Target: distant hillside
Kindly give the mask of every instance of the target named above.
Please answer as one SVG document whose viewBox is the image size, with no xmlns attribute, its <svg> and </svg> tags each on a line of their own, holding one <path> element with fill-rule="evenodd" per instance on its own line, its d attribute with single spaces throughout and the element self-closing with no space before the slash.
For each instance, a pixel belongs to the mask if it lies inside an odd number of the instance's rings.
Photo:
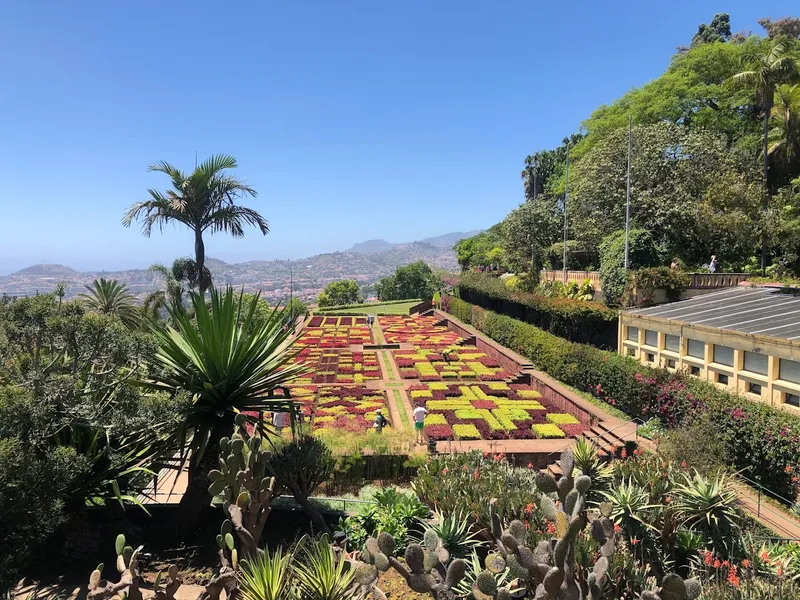
<svg viewBox="0 0 800 600">
<path fill-rule="evenodd" d="M 469 232 L 455 232 L 420 240 L 420 242 L 429 244 L 436 247 L 450 249 L 459 241 L 476 235 L 482 232 L 482 230 L 474 230 Z"/>
<path fill-rule="evenodd" d="M 354 244 L 347 252 L 362 254 L 370 254 L 382 252 L 391 249 L 399 244 L 394 244 L 381 239 L 374 239 L 363 242 Z"/>
<path fill-rule="evenodd" d="M 289 296 L 291 276 L 293 295 L 313 301 L 327 284 L 338 279 L 355 279 L 362 286 L 369 286 L 393 272 L 399 266 L 421 259 L 432 267 L 452 271 L 459 269 L 453 250 L 421 242 L 394 244 L 385 242 L 372 246 L 385 248 L 378 252 L 353 251 L 322 254 L 300 260 L 257 260 L 233 264 L 209 257 L 206 262 L 217 285 L 227 284 L 250 291 L 261 291 L 263 296 L 273 304 Z M 67 284 L 66 298 L 71 298 L 85 291 L 84 287 L 98 277 L 116 279 L 125 284 L 140 299 L 163 285 L 161 278 L 145 269 L 111 271 L 79 272 L 61 265 L 35 265 L 0 278 L 0 293 L 16 296 L 51 292 L 60 280 Z M 372 240 L 368 245 L 381 240 Z"/>
<path fill-rule="evenodd" d="M 394 243 L 388 242 L 382 239 L 374 239 L 359 243 L 354 244 L 347 252 L 362 254 L 370 254 L 384 252 L 393 248 L 419 243 L 449 250 L 460 240 L 482 233 L 481 229 L 468 232 L 453 232 L 408 243 Z"/>
<path fill-rule="evenodd" d="M 53 277 L 67 278 L 81 275 L 80 273 L 64 265 L 52 264 L 38 264 L 24 268 L 10 275 L 13 276 L 35 276 L 48 278 Z"/>
</svg>

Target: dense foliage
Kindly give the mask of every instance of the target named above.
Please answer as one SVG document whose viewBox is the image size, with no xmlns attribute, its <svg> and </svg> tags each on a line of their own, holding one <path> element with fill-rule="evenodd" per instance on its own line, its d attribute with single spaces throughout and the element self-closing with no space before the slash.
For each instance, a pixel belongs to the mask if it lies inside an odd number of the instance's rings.
<svg viewBox="0 0 800 600">
<path fill-rule="evenodd" d="M 458 293 L 462 299 L 478 306 L 517 318 L 563 338 L 608 348 L 616 346 L 617 330 L 617 313 L 598 303 L 562 297 L 553 298 L 545 295 L 513 292 L 499 278 L 478 274 L 465 274 L 459 282 Z"/>
<path fill-rule="evenodd" d="M 698 28 L 689 48 L 680 49 L 661 76 L 593 112 L 583 124 L 581 133 L 567 138 L 556 148 L 527 156 L 522 174 L 525 202 L 494 227 L 455 246 L 463 270 L 495 264 L 515 272 L 538 271 L 540 265 L 561 269 L 565 204 L 569 238 L 567 265 L 574 270 L 598 266 L 596 250 L 603 240 L 625 226 L 628 121 L 632 118 L 631 217 L 633 227 L 651 232 L 658 259 L 642 266 L 665 265 L 677 256 L 692 268 L 705 264 L 716 253 L 723 269 L 740 271 L 747 266 L 760 270 L 761 245 L 764 240 L 768 263 L 798 273 L 800 244 L 796 231 L 800 207 L 800 126 L 800 98 L 798 90 L 800 55 L 797 19 L 761 20 L 767 37 L 732 35 L 729 15 L 722 13 Z M 565 203 L 566 154 L 570 152 L 569 197 Z"/>
<path fill-rule="evenodd" d="M 441 281 L 424 261 L 420 260 L 404 266 L 399 266 L 393 275 L 381 279 L 376 285 L 378 299 L 382 301 L 389 301 L 419 298 L 423 300 L 430 300 L 441 285 Z"/>
<path fill-rule="evenodd" d="M 340 280 L 329 283 L 319 295 L 317 300 L 320 307 L 346 305 L 358 303 L 363 303 L 364 300 L 357 282 L 354 280 Z"/>
<path fill-rule="evenodd" d="M 715 425 L 713 430 L 724 443 L 733 464 L 761 482 L 768 488 L 790 498 L 796 492 L 792 474 L 800 464 L 800 418 L 758 402 L 754 402 L 720 389 L 710 383 L 662 370 L 645 367 L 632 359 L 584 344 L 569 342 L 522 321 L 477 307 L 456 298 L 447 297 L 443 305 L 457 318 L 478 328 L 491 338 L 531 359 L 538 368 L 560 381 L 592 394 L 633 417 L 641 418 L 658 417 L 671 427 L 706 415 Z"/>
</svg>

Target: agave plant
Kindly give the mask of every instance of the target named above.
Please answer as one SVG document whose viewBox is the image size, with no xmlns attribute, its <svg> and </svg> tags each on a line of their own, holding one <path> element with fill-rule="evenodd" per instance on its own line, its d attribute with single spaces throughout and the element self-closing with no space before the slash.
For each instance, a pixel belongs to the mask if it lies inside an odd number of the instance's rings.
<svg viewBox="0 0 800 600">
<path fill-rule="evenodd" d="M 85 286 L 88 292 L 79 296 L 90 310 L 98 313 L 117 316 L 127 327 L 132 329 L 138 326 L 140 322 L 140 313 L 134 302 L 134 297 L 129 291 L 126 285 L 122 284 L 116 280 L 108 280 L 101 278 L 94 281 L 92 285 Z"/>
<path fill-rule="evenodd" d="M 693 475 L 682 474 L 683 481 L 677 483 L 674 489 L 674 506 L 684 526 L 702 533 L 712 540 L 715 550 L 726 555 L 734 549 L 734 544 L 740 537 L 744 517 L 737 507 L 738 495 L 732 479 L 726 473 L 722 472 L 706 477 L 695 471 Z"/>
<path fill-rule="evenodd" d="M 472 530 L 472 524 L 467 516 L 458 511 L 446 516 L 437 512 L 433 524 L 427 524 L 427 529 L 433 530 L 442 542 L 442 546 L 449 552 L 452 558 L 468 558 L 475 549 L 484 543 L 480 535 Z"/>
<path fill-rule="evenodd" d="M 299 541 L 297 550 L 300 558 L 296 566 L 295 573 L 298 594 L 304 600 L 353 600 L 359 597 L 360 593 L 355 586 L 355 571 L 349 568 L 348 563 L 337 555 L 327 536 L 323 536 L 319 538 L 310 538 L 306 536 Z"/>
<path fill-rule="evenodd" d="M 243 600 L 292 600 L 297 597 L 292 582 L 292 560 L 294 556 L 290 553 L 284 554 L 279 547 L 275 552 L 266 551 L 258 554 L 247 560 L 242 561 L 242 566 L 239 576 L 239 589 Z"/>
<path fill-rule="evenodd" d="M 223 291 L 212 289 L 208 303 L 198 292 L 191 295 L 195 320 L 182 310 L 168 308 L 173 325 L 165 328 L 153 325 L 152 332 L 160 345 L 152 362 L 160 371 L 158 377 L 138 382 L 147 388 L 175 395 L 185 393 L 191 397 L 191 402 L 184 412 L 182 422 L 175 432 L 175 440 L 184 457 L 189 457 L 189 485 L 182 501 L 185 527 L 193 527 L 201 508 L 207 504 L 208 472 L 217 467 L 221 439 L 232 435 L 236 414 L 245 414 L 250 424 L 256 427 L 264 427 L 257 414 L 271 408 L 270 398 L 275 388 L 285 385 L 308 368 L 302 364 L 288 364 L 293 355 L 289 342 L 292 333 L 283 329 L 284 311 L 276 308 L 255 327 L 253 323 L 259 297 L 257 293 L 245 301 L 243 295 L 228 287 Z"/>
<path fill-rule="evenodd" d="M 582 437 L 577 440 L 573 449 L 574 459 L 574 466 L 584 475 L 591 477 L 593 483 L 592 490 L 592 495 L 588 498 L 592 500 L 594 495 L 607 488 L 613 477 L 613 469 L 605 462 L 599 458 L 595 446 L 587 439 Z"/>
</svg>

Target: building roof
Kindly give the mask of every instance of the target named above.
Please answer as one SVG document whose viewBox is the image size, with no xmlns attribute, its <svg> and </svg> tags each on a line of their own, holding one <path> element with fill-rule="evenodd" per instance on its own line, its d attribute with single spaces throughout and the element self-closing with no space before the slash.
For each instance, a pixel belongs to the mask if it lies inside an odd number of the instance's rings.
<svg viewBox="0 0 800 600">
<path fill-rule="evenodd" d="M 789 291 L 772 288 L 737 287 L 698 296 L 690 299 L 643 309 L 628 311 L 630 314 L 660 318 L 687 324 L 723 329 L 751 335 L 767 336 L 792 341 L 800 340 L 800 290 Z"/>
</svg>

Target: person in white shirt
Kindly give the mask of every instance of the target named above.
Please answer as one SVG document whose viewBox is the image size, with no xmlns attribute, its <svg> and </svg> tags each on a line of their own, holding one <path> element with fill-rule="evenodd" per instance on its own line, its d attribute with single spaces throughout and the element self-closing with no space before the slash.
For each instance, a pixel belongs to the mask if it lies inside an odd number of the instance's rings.
<svg viewBox="0 0 800 600">
<path fill-rule="evenodd" d="M 413 413 L 414 425 L 416 437 L 416 444 L 423 444 L 423 433 L 425 416 L 428 414 L 428 411 L 418 403 L 416 403 Z"/>
<path fill-rule="evenodd" d="M 281 436 L 283 428 L 288 425 L 289 415 L 285 412 L 279 412 L 275 411 L 277 412 L 273 412 L 272 419 L 272 423 L 278 435 Z"/>
</svg>

